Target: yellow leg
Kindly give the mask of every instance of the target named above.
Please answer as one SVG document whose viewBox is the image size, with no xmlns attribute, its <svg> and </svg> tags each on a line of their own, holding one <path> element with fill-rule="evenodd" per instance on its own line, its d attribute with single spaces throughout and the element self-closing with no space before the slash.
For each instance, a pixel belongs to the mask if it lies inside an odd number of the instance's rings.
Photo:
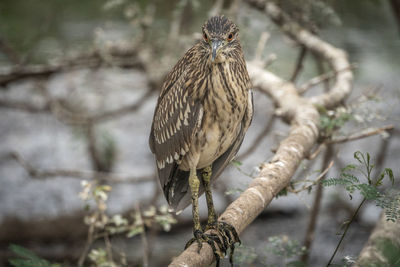
<svg viewBox="0 0 400 267">
<path fill-rule="evenodd" d="M 217 216 L 215 210 L 212 197 L 211 186 L 211 181 L 212 170 L 211 166 L 207 166 L 209 167 L 204 168 L 202 173 L 203 183 L 205 190 L 206 199 L 208 211 L 208 215 L 207 228 L 210 226 L 215 224 L 217 220 Z"/>
<path fill-rule="evenodd" d="M 196 169 L 194 168 L 193 170 L 193 167 L 190 171 L 189 181 L 190 191 L 191 189 L 192 204 L 192 208 L 194 227 L 194 232 L 196 236 L 196 231 L 201 231 L 201 227 L 200 223 L 198 207 L 198 200 L 199 196 L 198 195 L 200 182 L 196 174 Z"/>
</svg>

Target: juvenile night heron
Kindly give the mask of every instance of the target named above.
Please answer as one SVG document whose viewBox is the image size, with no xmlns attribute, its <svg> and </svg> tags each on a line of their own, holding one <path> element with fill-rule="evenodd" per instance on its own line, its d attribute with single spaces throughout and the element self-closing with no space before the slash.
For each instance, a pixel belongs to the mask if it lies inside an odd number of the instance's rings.
<svg viewBox="0 0 400 267">
<path fill-rule="evenodd" d="M 169 205 L 177 211 L 182 210 L 192 202 L 194 229 L 194 238 L 188 242 L 187 247 L 194 241 L 198 242 L 200 251 L 202 241 L 211 244 L 218 262 L 221 252 L 225 254 L 228 247 L 233 251 L 234 243 L 240 242 L 234 227 L 222 222 L 217 221 L 217 216 L 214 209 L 211 190 L 211 182 L 215 180 L 235 155 L 240 147 L 253 115 L 253 109 L 251 85 L 238 36 L 238 27 L 228 19 L 223 16 L 215 16 L 206 21 L 202 28 L 203 39 L 189 49 L 166 77 L 155 110 L 149 141 L 151 151 L 155 154 L 160 182 Z M 222 241 L 214 234 L 205 234 L 200 224 L 198 208 L 198 198 L 205 191 L 208 210 L 208 220 L 205 230 L 214 229 L 222 236 Z M 214 245 L 218 244 L 218 251 Z"/>
</svg>

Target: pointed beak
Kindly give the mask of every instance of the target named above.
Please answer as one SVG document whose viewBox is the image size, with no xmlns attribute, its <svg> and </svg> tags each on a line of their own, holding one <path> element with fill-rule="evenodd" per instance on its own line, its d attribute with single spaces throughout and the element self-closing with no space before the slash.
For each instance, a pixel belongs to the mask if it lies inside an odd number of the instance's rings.
<svg viewBox="0 0 400 267">
<path fill-rule="evenodd" d="M 224 43 L 220 40 L 215 39 L 211 41 L 212 43 L 211 48 L 212 46 L 212 61 L 213 63 L 219 51 L 223 44 Z"/>
</svg>

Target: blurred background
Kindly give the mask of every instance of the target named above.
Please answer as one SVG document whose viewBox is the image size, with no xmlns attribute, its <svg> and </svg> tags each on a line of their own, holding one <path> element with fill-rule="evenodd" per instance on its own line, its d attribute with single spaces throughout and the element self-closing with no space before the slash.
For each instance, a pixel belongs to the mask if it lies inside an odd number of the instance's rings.
<svg viewBox="0 0 400 267">
<path fill-rule="evenodd" d="M 63 266 L 166 266 L 174 256 L 179 255 L 192 234 L 191 208 L 178 216 L 169 213 L 156 176 L 154 159 L 148 146 L 148 139 L 154 108 L 163 77 L 182 55 L 200 38 L 201 26 L 210 15 L 216 13 L 226 14 L 238 25 L 246 60 L 265 60 L 269 71 L 300 86 L 312 78 L 329 71 L 330 66 L 286 37 L 264 14 L 242 1 L 154 0 L 101 0 L 97 1 L 25 0 L 1 0 L 0 8 L 0 266 L 8 266 L 8 259 L 18 257 L 9 246 L 14 244 L 24 247 L 40 257 Z M 367 128 L 394 125 L 394 130 L 352 142 L 332 146 L 329 153 L 334 163 L 326 177 L 338 177 L 342 167 L 354 163 L 354 151 L 369 152 L 377 175 L 385 167 L 392 168 L 396 177 L 399 173 L 400 53 L 399 2 L 394 0 L 334 1 L 317 1 L 274 0 L 292 18 L 327 42 L 346 51 L 354 68 L 354 90 L 342 108 L 348 117 L 334 133 L 339 136 L 354 133 Z M 279 197 L 241 234 L 242 246 L 235 252 L 237 266 L 285 266 L 301 254 L 315 191 L 313 187 L 299 193 Z M 236 198 L 256 174 L 258 165 L 271 159 L 273 151 L 288 132 L 288 125 L 274 116 L 274 103 L 265 95 L 255 90 L 255 116 L 235 163 L 228 166 L 215 186 L 214 195 L 218 212 L 222 212 L 231 201 Z M 338 243 L 341 225 L 351 217 L 362 198 L 358 193 L 351 196 L 339 187 L 328 187 L 325 191 L 315 230 L 315 237 L 306 266 L 324 266 Z M 354 258 L 358 255 L 380 215 L 381 209 L 369 202 L 361 211 L 339 251 L 337 262 L 346 257 Z M 322 154 L 315 159 L 303 161 L 293 180 L 315 179 L 324 167 Z M 333 81 L 328 81 L 306 91 L 305 96 L 321 94 Z M 294 75 L 296 64 L 303 53 L 303 67 L 298 75 Z M 201 218 L 206 219 L 205 200 L 201 197 Z M 224 260 L 221 266 L 228 266 L 228 261 Z M 400 188 L 397 181 L 393 188 Z"/>
</svg>

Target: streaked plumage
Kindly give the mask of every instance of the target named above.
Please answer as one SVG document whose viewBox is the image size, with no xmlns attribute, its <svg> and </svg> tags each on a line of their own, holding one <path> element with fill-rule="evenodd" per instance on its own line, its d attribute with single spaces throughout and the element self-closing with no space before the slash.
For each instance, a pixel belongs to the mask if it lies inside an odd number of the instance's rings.
<svg viewBox="0 0 400 267">
<path fill-rule="evenodd" d="M 236 154 L 241 144 L 252 119 L 253 111 L 251 85 L 241 47 L 239 42 L 237 26 L 223 16 L 217 16 L 209 19 L 203 26 L 203 39 L 190 48 L 165 78 L 155 111 L 149 142 L 151 150 L 155 154 L 160 182 L 169 205 L 177 210 L 181 210 L 193 202 L 193 213 L 195 226 L 195 238 L 199 241 L 196 231 L 201 231 L 199 223 L 197 201 L 198 197 L 206 190 L 209 210 L 209 224 L 214 224 L 216 220 L 209 183 L 204 180 L 206 176 L 202 175 L 206 167 L 211 167 L 211 182 L 215 180 Z"/>
<path fill-rule="evenodd" d="M 214 62 L 210 62 L 210 45 L 203 40 L 194 45 L 175 66 L 165 79 L 156 108 L 149 142 L 152 151 L 155 155 L 161 184 L 168 202 L 172 207 L 181 209 L 190 204 L 190 195 L 188 184 L 189 168 L 190 164 L 196 164 L 196 169 L 201 169 L 213 163 L 213 171 L 212 180 L 216 179 L 224 168 L 235 155 L 241 144 L 245 133 L 250 124 L 252 116 L 251 84 L 247 71 L 240 44 L 237 37 L 227 44 L 228 49 L 220 54 Z M 224 33 L 233 33 L 237 35 L 238 27 L 224 17 L 212 17 L 203 27 L 203 32 L 211 39 Z M 207 139 L 207 135 L 212 138 Z"/>
</svg>

